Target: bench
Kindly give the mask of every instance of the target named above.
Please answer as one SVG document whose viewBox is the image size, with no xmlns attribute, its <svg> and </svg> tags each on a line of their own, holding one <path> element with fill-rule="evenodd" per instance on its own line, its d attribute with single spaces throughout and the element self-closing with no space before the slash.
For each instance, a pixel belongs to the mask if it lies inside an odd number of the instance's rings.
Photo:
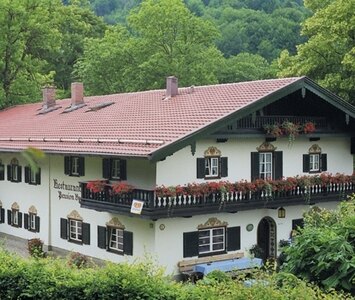
<svg viewBox="0 0 355 300">
<path fill-rule="evenodd" d="M 240 252 L 236 253 L 231 253 L 218 255 L 210 256 L 195 258 L 196 259 L 183 260 L 178 262 L 178 266 L 179 272 L 188 278 L 191 278 L 191 276 L 196 275 L 194 271 L 194 266 L 198 265 L 199 264 L 206 264 L 214 262 L 230 260 L 234 259 L 238 259 L 244 257 L 244 253 L 243 252 Z"/>
</svg>

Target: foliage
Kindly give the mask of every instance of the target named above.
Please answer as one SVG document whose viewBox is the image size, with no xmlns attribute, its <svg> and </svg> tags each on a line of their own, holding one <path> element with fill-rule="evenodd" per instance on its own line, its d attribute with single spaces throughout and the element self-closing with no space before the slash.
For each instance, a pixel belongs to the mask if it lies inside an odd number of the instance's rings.
<svg viewBox="0 0 355 300">
<path fill-rule="evenodd" d="M 125 263 L 116 264 L 110 263 L 101 268 L 93 267 L 80 269 L 69 267 L 60 259 L 45 259 L 41 260 L 33 259 L 26 260 L 0 250 L 0 299 L 34 299 L 38 300 L 51 299 L 69 299 L 76 300 L 83 299 L 87 300 L 94 299 L 143 299 L 152 300 L 156 299 L 179 300 L 226 299 L 255 299 L 276 300 L 293 299 L 306 300 L 323 299 L 327 300 L 346 299 L 346 295 L 333 292 L 325 293 L 315 286 L 306 283 L 287 273 L 274 274 L 270 275 L 264 273 L 254 274 L 252 286 L 248 287 L 244 285 L 245 277 L 239 277 L 234 280 L 221 273 L 214 273 L 197 282 L 197 284 L 185 283 L 178 283 L 163 275 L 163 271 L 155 266 L 149 261 L 138 262 L 132 265 Z"/>
<path fill-rule="evenodd" d="M 135 187 L 127 183 L 123 182 L 118 182 L 113 184 L 112 185 L 112 190 L 114 194 L 122 195 L 123 194 L 127 194 L 133 191 Z"/>
<path fill-rule="evenodd" d="M 73 252 L 69 254 L 68 261 L 68 266 L 79 268 L 77 269 L 85 268 L 91 265 L 90 259 L 85 255 L 82 254 L 78 252 Z"/>
<path fill-rule="evenodd" d="M 253 256 L 253 257 L 258 258 L 263 258 L 264 256 L 264 252 L 262 248 L 256 244 L 254 244 L 249 250 L 250 254 L 254 255 Z"/>
<path fill-rule="evenodd" d="M 294 238 L 292 245 L 285 250 L 287 257 L 287 261 L 284 265 L 283 269 L 292 273 L 305 280 L 314 282 L 328 289 L 334 288 L 340 290 L 344 290 L 355 294 L 355 276 L 355 194 L 349 200 L 341 203 L 339 209 L 336 211 L 321 209 L 314 209 L 305 215 L 305 226 Z"/>
<path fill-rule="evenodd" d="M 315 80 L 321 85 L 336 93 L 345 99 L 354 103 L 355 95 L 355 48 L 354 37 L 355 23 L 353 11 L 355 10 L 355 6 L 354 1 L 347 0 L 331 1 L 306 0 L 304 5 L 315 13 L 303 23 L 302 34 L 310 39 L 297 47 L 297 54 L 293 56 L 286 50 L 281 53 L 279 60 L 279 65 L 281 69 L 279 73 L 280 76 L 306 75 Z"/>
<path fill-rule="evenodd" d="M 101 192 L 103 191 L 105 186 L 107 182 L 106 180 L 92 180 L 94 181 L 89 181 L 86 186 L 91 192 L 96 193 Z"/>
<path fill-rule="evenodd" d="M 28 241 L 28 248 L 29 254 L 33 257 L 38 257 L 36 258 L 44 257 L 43 246 L 43 241 L 37 238 L 33 238 Z"/>
<path fill-rule="evenodd" d="M 273 124 L 267 124 L 263 126 L 263 127 L 267 134 L 269 134 L 275 137 L 279 137 L 285 135 L 289 136 L 288 137 L 290 142 L 293 142 L 295 139 L 295 137 L 302 133 L 308 134 L 314 132 L 316 129 L 315 124 L 312 122 L 308 121 L 303 124 L 295 123 L 286 120 L 281 124 L 277 123 Z"/>
</svg>

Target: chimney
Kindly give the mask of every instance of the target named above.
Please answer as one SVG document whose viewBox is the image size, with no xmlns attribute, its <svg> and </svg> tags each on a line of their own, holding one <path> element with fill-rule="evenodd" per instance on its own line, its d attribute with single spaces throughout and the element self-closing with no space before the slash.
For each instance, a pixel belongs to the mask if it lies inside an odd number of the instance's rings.
<svg viewBox="0 0 355 300">
<path fill-rule="evenodd" d="M 83 83 L 79 82 L 73 82 L 71 85 L 71 106 L 76 106 L 84 103 L 84 90 Z"/>
<path fill-rule="evenodd" d="M 56 91 L 55 87 L 51 86 L 46 86 L 48 87 L 44 87 L 42 91 L 43 95 L 43 108 L 46 109 L 54 107 L 56 105 L 56 101 L 55 97 Z"/>
<path fill-rule="evenodd" d="M 178 79 L 174 76 L 168 76 L 166 80 L 166 97 L 173 97 L 177 95 L 178 93 Z"/>
</svg>

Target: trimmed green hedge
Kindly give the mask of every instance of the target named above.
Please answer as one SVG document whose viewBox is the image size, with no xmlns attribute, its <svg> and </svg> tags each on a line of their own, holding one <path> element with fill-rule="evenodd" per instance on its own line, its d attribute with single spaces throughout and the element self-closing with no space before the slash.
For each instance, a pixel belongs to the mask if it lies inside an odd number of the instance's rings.
<svg viewBox="0 0 355 300">
<path fill-rule="evenodd" d="M 94 267 L 78 269 L 70 266 L 61 259 L 47 258 L 43 259 L 33 258 L 26 260 L 5 251 L 0 250 L 0 299 L 63 299 L 68 300 L 73 299 L 147 299 L 151 300 L 158 299 L 177 299 L 181 300 L 214 299 L 268 299 L 272 300 L 295 299 L 305 300 L 310 299 L 348 299 L 344 295 L 333 293 L 324 294 L 317 287 L 309 285 L 290 274 L 282 273 L 272 275 L 262 274 L 262 279 L 256 279 L 253 287 L 246 287 L 241 280 L 234 280 L 222 273 L 214 272 L 196 284 L 186 283 L 178 283 L 165 276 L 162 270 L 157 268 L 151 262 L 138 263 L 133 265 L 108 263 L 105 267 Z"/>
</svg>

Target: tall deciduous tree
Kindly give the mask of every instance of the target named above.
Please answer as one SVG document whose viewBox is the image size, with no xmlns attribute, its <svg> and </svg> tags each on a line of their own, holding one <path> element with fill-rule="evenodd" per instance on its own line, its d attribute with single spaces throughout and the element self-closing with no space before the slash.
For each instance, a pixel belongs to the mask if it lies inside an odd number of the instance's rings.
<svg viewBox="0 0 355 300">
<path fill-rule="evenodd" d="M 279 65 L 281 69 L 279 73 L 280 77 L 294 75 L 306 75 L 314 79 L 322 85 L 355 104 L 355 17 L 354 13 L 355 9 L 355 2 L 351 0 L 326 1 L 312 0 L 305 0 L 305 6 L 312 10 L 314 14 L 304 23 L 302 34 L 310 38 L 307 42 L 298 46 L 297 53 L 295 56 L 290 56 L 288 52 L 284 50 L 279 59 Z"/>
<path fill-rule="evenodd" d="M 43 84 L 51 78 L 51 72 L 45 73 L 42 70 L 46 63 L 45 58 L 50 50 L 58 46 L 61 35 L 57 29 L 51 25 L 53 17 L 53 13 L 61 2 L 57 1 L 35 0 L 30 1 L 10 0 L 2 0 L 0 3 L 0 48 L 0 98 L 3 99 L 0 103 L 0 107 L 4 107 L 30 100 L 36 100 L 38 97 L 38 86 Z"/>
</svg>

